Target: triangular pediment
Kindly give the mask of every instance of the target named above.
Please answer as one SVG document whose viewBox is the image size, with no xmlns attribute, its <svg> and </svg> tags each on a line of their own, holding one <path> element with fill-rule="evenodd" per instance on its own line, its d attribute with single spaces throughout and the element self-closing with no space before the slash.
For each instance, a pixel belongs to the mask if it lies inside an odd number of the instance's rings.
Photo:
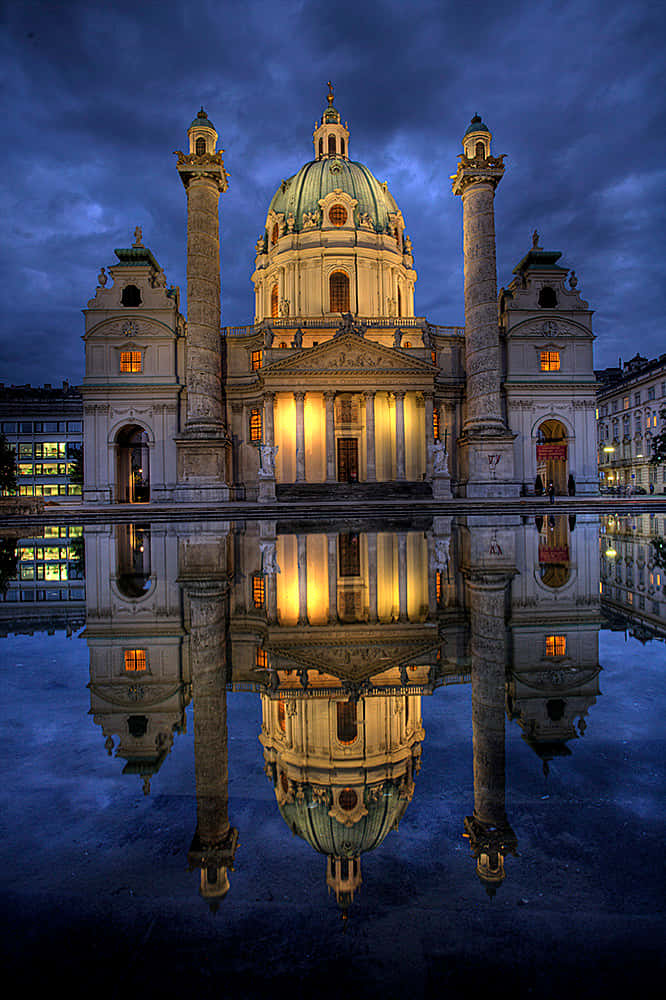
<svg viewBox="0 0 666 1000">
<path fill-rule="evenodd" d="M 266 646 L 271 658 L 271 663 L 279 669 L 306 669 L 320 671 L 344 681 L 361 682 L 375 675 L 380 675 L 388 670 L 408 664 L 427 656 L 435 657 L 438 647 L 431 637 L 421 637 L 417 639 L 401 638 L 392 638 L 390 642 L 375 641 L 357 642 L 327 638 L 326 642 L 304 642 L 272 641 Z"/>
<path fill-rule="evenodd" d="M 264 367 L 261 372 L 263 378 L 306 375 L 409 375 L 432 380 L 436 370 L 435 366 L 418 358 L 413 357 L 406 351 L 382 345 L 351 332 L 344 332 L 315 347 L 301 350 L 288 358 L 282 359 Z"/>
</svg>

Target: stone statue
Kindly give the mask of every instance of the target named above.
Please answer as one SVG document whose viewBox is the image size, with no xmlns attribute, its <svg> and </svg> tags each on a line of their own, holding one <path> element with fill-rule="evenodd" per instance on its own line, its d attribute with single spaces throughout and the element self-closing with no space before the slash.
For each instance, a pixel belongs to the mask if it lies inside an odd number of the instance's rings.
<svg viewBox="0 0 666 1000">
<path fill-rule="evenodd" d="M 448 454 L 444 443 L 438 440 L 433 443 L 433 475 L 449 475 L 448 462 Z"/>
<path fill-rule="evenodd" d="M 260 477 L 269 478 L 274 478 L 275 474 L 275 457 L 279 448 L 273 445 L 263 444 L 259 446 L 261 467 L 258 473 Z"/>
<path fill-rule="evenodd" d="M 303 330 L 299 327 L 296 332 L 292 341 L 291 346 L 298 349 L 302 349 L 303 334 Z"/>
<path fill-rule="evenodd" d="M 539 232 L 535 229 L 532 235 L 532 249 L 543 249 L 539 245 Z"/>
<path fill-rule="evenodd" d="M 288 317 L 290 313 L 290 305 L 289 300 L 283 299 L 280 304 L 280 315 L 284 317 Z"/>
<path fill-rule="evenodd" d="M 435 536 L 434 542 L 435 540 L 434 562 L 436 571 L 441 571 L 446 568 L 449 558 L 449 538 Z"/>
<path fill-rule="evenodd" d="M 264 349 L 269 349 L 273 346 L 274 335 L 273 331 L 270 327 L 266 326 L 264 330 Z"/>
<path fill-rule="evenodd" d="M 575 271 L 572 270 L 569 277 L 569 285 L 572 290 L 576 289 L 578 283 L 578 279 L 576 275 Z"/>
<path fill-rule="evenodd" d="M 103 289 L 106 285 L 108 280 L 108 276 L 106 275 L 104 266 L 102 267 L 98 276 L 98 283 Z"/>
<path fill-rule="evenodd" d="M 287 217 L 287 232 L 291 234 L 294 230 L 295 222 L 295 218 L 293 212 L 290 212 Z"/>
<path fill-rule="evenodd" d="M 262 571 L 264 574 L 269 575 L 280 573 L 280 568 L 277 562 L 276 542 L 272 540 L 261 541 L 259 546 L 260 548 Z"/>
<path fill-rule="evenodd" d="M 394 348 L 400 348 L 403 334 L 403 332 L 400 328 L 396 328 L 394 332 L 394 336 L 393 345 Z"/>
<path fill-rule="evenodd" d="M 137 226 L 134 231 L 135 241 L 133 245 L 135 247 L 142 247 L 142 228 Z"/>
<path fill-rule="evenodd" d="M 412 244 L 410 237 L 406 233 L 403 238 L 404 242 L 404 253 L 408 255 L 413 255 Z"/>
</svg>

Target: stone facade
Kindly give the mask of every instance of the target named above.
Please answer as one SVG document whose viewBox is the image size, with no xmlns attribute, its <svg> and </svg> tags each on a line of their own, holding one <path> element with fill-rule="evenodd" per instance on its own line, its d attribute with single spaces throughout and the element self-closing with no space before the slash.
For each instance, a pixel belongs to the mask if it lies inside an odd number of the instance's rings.
<svg viewBox="0 0 666 1000">
<path fill-rule="evenodd" d="M 661 412 L 666 403 L 666 355 L 650 360 L 638 355 L 622 365 L 597 372 L 598 385 L 597 398 L 597 435 L 600 488 L 625 491 L 666 492 L 666 464 L 651 464 L 653 437 L 664 431 L 664 420 Z"/>
<path fill-rule="evenodd" d="M 228 499 L 270 501 L 291 498 L 400 496 L 449 497 L 516 496 L 552 479 L 556 492 L 595 492 L 597 485 L 592 428 L 594 401 L 590 312 L 575 290 L 577 278 L 553 263 L 561 256 L 535 246 L 518 266 L 515 280 L 497 297 L 494 194 L 504 171 L 504 157 L 492 154 L 490 132 L 476 115 L 466 133 L 453 188 L 463 201 L 465 328 L 436 325 L 414 313 L 415 260 L 403 217 L 387 186 L 349 156 L 349 133 L 330 97 L 314 136 L 315 159 L 281 184 L 270 205 L 255 251 L 255 323 L 219 330 L 219 239 L 217 202 L 228 183 L 215 130 L 202 110 L 189 128 L 189 154 L 178 153 L 178 167 L 188 198 L 188 319 L 186 325 L 152 255 L 139 242 L 112 268 L 113 290 L 102 284 L 87 311 L 86 438 L 96 456 L 86 477 L 85 500 L 167 499 L 210 502 Z M 124 346 L 144 357 L 147 332 L 162 339 L 170 370 L 155 369 L 158 379 L 118 371 L 118 357 Z M 122 297 L 129 282 L 146 291 L 139 301 Z M 155 314 L 160 305 L 148 286 L 170 303 L 170 313 Z M 150 472 L 136 488 L 131 478 L 149 465 Z"/>
</svg>

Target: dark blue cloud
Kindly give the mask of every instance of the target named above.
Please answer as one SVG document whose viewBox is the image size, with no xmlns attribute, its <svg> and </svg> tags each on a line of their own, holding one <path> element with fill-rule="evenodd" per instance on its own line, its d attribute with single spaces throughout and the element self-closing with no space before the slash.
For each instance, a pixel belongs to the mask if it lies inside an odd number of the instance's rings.
<svg viewBox="0 0 666 1000">
<path fill-rule="evenodd" d="M 351 154 L 388 182 L 402 209 L 414 246 L 418 273 L 416 311 L 441 324 L 462 324 L 461 206 L 449 189 L 463 130 L 477 110 L 493 130 L 496 151 L 507 153 L 507 172 L 496 196 L 499 284 L 507 283 L 535 228 L 579 275 L 581 293 L 595 310 L 596 362 L 599 368 L 639 349 L 650 357 L 662 352 L 666 297 L 661 265 L 664 225 L 664 16 L 660 4 L 616 4 L 595 0 L 572 3 L 461 4 L 431 0 L 336 3 L 283 2 L 83 3 L 25 2 L 8 10 L 1 43 L 5 121 L 4 181 L 0 205 L 6 228 L 2 249 L 5 296 L 2 337 L 4 382 L 79 380 L 83 373 L 81 310 L 94 291 L 98 267 L 114 262 L 113 247 L 127 245 L 137 224 L 173 283 L 185 290 L 185 197 L 174 168 L 173 150 L 185 146 L 187 125 L 203 102 L 218 130 L 232 182 L 221 203 L 223 322 L 236 325 L 252 321 L 253 298 L 250 280 L 254 245 L 275 187 L 312 155 L 311 130 L 324 105 L 327 79 L 335 82 L 336 104 L 351 127 Z"/>
</svg>

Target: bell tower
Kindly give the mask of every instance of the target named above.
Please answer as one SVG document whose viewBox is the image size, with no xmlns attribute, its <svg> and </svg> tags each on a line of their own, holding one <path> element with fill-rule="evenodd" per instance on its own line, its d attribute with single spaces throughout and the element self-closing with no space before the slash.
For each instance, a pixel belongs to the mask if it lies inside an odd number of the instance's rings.
<svg viewBox="0 0 666 1000">
<path fill-rule="evenodd" d="M 183 433 L 177 439 L 178 497 L 188 501 L 216 501 L 228 499 L 227 471 L 229 442 L 227 438 L 223 405 L 220 306 L 219 194 L 227 190 L 227 176 L 221 151 L 216 149 L 218 134 L 202 107 L 188 129 L 189 153 L 178 152 L 177 169 L 187 193 L 187 260 L 186 421 Z"/>
<path fill-rule="evenodd" d="M 501 396 L 502 377 L 497 298 L 496 252 L 494 218 L 494 193 L 504 174 L 504 156 L 494 157 L 491 153 L 491 133 L 479 116 L 475 115 L 463 138 L 463 153 L 459 155 L 457 174 L 452 176 L 454 194 L 461 196 L 463 204 L 463 241 L 464 263 L 466 403 L 462 434 L 458 442 L 460 494 L 469 497 L 518 495 L 518 486 L 514 477 L 513 438 L 505 421 Z"/>
</svg>

